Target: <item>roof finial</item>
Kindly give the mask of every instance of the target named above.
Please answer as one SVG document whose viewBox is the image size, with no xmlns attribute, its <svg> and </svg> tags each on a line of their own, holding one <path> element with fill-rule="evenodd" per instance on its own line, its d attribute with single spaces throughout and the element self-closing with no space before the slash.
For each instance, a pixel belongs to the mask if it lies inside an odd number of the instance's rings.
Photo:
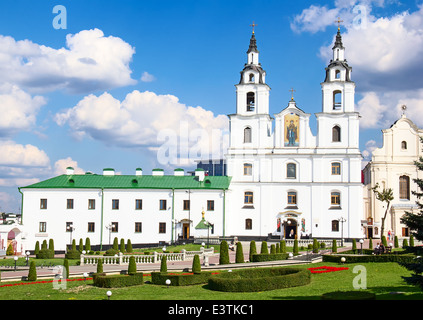
<svg viewBox="0 0 423 320">
<path fill-rule="evenodd" d="M 341 22 L 345 22 L 342 20 L 341 21 L 339 16 L 337 21 L 336 19 L 335 22 L 338 23 L 338 31 L 340 31 L 340 28 Z"/>
<path fill-rule="evenodd" d="M 297 91 L 292 88 L 289 90 L 291 93 L 291 101 L 295 100 L 294 99 L 293 93 Z"/>
<path fill-rule="evenodd" d="M 254 29 L 256 25 L 257 26 L 257 24 L 255 24 L 254 20 L 253 22 L 250 26 L 252 27 L 252 31 L 253 35 L 255 33 Z"/>
<path fill-rule="evenodd" d="M 407 106 L 406 105 L 402 105 L 401 107 L 402 111 L 402 115 L 406 116 L 405 115 L 405 113 L 407 109 Z"/>
</svg>

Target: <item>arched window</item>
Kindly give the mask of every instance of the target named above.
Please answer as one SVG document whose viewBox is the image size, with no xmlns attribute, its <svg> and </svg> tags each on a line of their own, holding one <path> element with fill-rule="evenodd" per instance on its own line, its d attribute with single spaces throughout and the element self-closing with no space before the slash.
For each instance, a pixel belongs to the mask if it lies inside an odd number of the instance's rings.
<svg viewBox="0 0 423 320">
<path fill-rule="evenodd" d="M 408 176 L 402 175 L 404 176 L 400 176 L 399 181 L 399 196 L 401 200 L 410 200 L 410 179 Z"/>
<path fill-rule="evenodd" d="M 252 134 L 251 129 L 250 127 L 246 127 L 244 130 L 244 143 L 251 143 L 252 141 Z"/>
<path fill-rule="evenodd" d="M 296 176 L 296 164 L 294 163 L 288 163 L 287 165 L 286 172 L 287 178 L 294 178 L 295 180 Z"/>
<path fill-rule="evenodd" d="M 249 205 L 253 204 L 253 192 L 248 191 L 244 193 L 244 204 L 248 204 Z"/>
<path fill-rule="evenodd" d="M 335 77 L 336 79 L 340 79 L 341 72 L 339 71 L 341 70 L 335 70 Z"/>
<path fill-rule="evenodd" d="M 337 220 L 332 220 L 332 231 L 334 232 L 338 232 L 339 230 L 339 221 Z"/>
<path fill-rule="evenodd" d="M 252 174 L 252 164 L 248 163 L 244 163 L 244 176 L 251 176 Z"/>
<path fill-rule="evenodd" d="M 255 96 L 254 92 L 248 92 L 247 95 L 247 111 L 254 111 L 255 105 Z"/>
<path fill-rule="evenodd" d="M 340 110 L 342 107 L 342 92 L 338 90 L 335 90 L 333 93 L 333 110 Z"/>
<path fill-rule="evenodd" d="M 250 74 L 249 75 L 249 81 L 251 82 L 255 82 L 255 77 L 253 73 L 252 73 Z"/>
<path fill-rule="evenodd" d="M 331 206 L 335 207 L 339 207 L 340 205 L 340 192 L 334 191 L 335 192 L 331 192 Z"/>
<path fill-rule="evenodd" d="M 245 219 L 245 229 L 247 230 L 251 230 L 252 228 L 252 219 Z"/>
<path fill-rule="evenodd" d="M 340 142 L 341 140 L 341 128 L 337 125 L 332 128 L 332 142 Z"/>
<path fill-rule="evenodd" d="M 334 175 L 340 175 L 341 173 L 341 163 L 337 162 L 333 162 L 331 165 L 331 174 Z"/>
<path fill-rule="evenodd" d="M 407 148 L 407 142 L 406 141 L 402 141 L 401 144 L 401 148 L 402 150 L 406 150 Z"/>
</svg>

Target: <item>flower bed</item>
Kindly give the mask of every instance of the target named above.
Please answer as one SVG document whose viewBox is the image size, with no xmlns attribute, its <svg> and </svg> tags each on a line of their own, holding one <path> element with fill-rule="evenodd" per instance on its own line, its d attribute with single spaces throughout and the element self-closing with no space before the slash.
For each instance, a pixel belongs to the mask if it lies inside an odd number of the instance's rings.
<svg viewBox="0 0 423 320">
<path fill-rule="evenodd" d="M 350 269 L 346 267 L 334 267 L 326 266 L 322 266 L 320 267 L 308 268 L 309 271 L 314 274 L 323 273 L 333 272 L 345 270 L 346 270 Z"/>
<path fill-rule="evenodd" d="M 73 281 L 80 281 L 91 280 L 94 278 L 76 278 L 78 279 L 73 279 L 51 280 L 47 280 L 31 282 L 20 282 L 18 283 L 1 285 L 0 288 L 3 287 L 9 287 L 22 285 L 41 284 L 57 282 L 62 281 L 72 282 Z"/>
</svg>

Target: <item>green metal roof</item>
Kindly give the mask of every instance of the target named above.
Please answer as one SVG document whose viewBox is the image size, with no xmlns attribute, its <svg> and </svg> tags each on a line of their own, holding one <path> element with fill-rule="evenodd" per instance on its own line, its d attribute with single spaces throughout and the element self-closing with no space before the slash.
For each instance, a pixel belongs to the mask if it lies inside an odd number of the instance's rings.
<svg viewBox="0 0 423 320">
<path fill-rule="evenodd" d="M 140 176 L 134 175 L 114 175 L 110 176 L 106 175 L 89 174 L 79 175 L 67 175 L 65 174 L 24 187 L 19 189 L 39 189 L 48 188 L 67 189 L 92 188 L 97 189 L 101 188 L 108 189 L 228 189 L 232 177 L 222 176 L 208 176 L 204 177 L 204 181 L 200 182 L 196 176 L 181 176 L 165 175 L 161 176 L 145 175 Z"/>
</svg>

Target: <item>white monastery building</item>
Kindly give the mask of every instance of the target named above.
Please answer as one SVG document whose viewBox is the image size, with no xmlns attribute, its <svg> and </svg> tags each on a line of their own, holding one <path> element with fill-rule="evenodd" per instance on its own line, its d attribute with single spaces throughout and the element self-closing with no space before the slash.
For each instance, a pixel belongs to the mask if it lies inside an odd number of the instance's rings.
<svg viewBox="0 0 423 320">
<path fill-rule="evenodd" d="M 376 199 L 375 195 L 372 189 L 378 182 L 379 190 L 392 188 L 394 198 L 389 209 L 385 220 L 384 229 L 384 236 L 390 235 L 392 241 L 395 235 L 400 238 L 410 236 L 409 231 L 406 225 L 401 224 L 400 219 L 406 212 L 418 213 L 419 209 L 416 203 L 417 197 L 412 194 L 412 190 L 417 190 L 417 184 L 413 182 L 414 179 L 423 178 L 421 171 L 418 170 L 414 163 L 419 157 L 423 156 L 422 151 L 423 146 L 420 140 L 420 136 L 423 136 L 423 130 L 418 128 L 411 120 L 406 117 L 404 109 L 403 115 L 388 129 L 382 130 L 383 136 L 383 146 L 374 150 L 372 154 L 372 159 L 366 166 L 363 171 L 364 175 L 364 219 L 363 224 L 367 237 L 380 238 L 381 234 L 381 219 L 384 215 L 386 210 L 386 204 Z"/>
<path fill-rule="evenodd" d="M 230 125 L 230 145 L 226 153 L 227 176 L 209 176 L 197 168 L 195 176 L 187 175 L 179 168 L 171 175 L 164 175 L 163 170 L 155 169 L 151 175 L 144 175 L 139 168 L 134 175 L 116 175 L 113 169 L 105 169 L 103 174 L 76 175 L 71 168 L 63 175 L 21 188 L 25 250 L 33 250 L 36 241 L 53 238 L 56 250 L 62 250 L 74 240 L 90 238 L 91 245 L 108 245 L 117 237 L 131 240 L 132 244 L 152 244 L 208 235 L 215 236 L 236 236 L 240 239 L 295 238 L 305 237 L 328 238 L 361 238 L 365 235 L 361 223 L 363 215 L 363 186 L 361 180 L 361 154 L 359 148 L 359 114 L 354 109 L 355 84 L 351 79 L 351 69 L 344 57 L 345 50 L 338 27 L 332 59 L 326 69 L 322 89 L 322 109 L 317 115 L 317 135 L 313 136 L 309 124 L 310 115 L 299 108 L 292 97 L 286 108 L 273 115 L 269 115 L 269 102 L 270 88 L 266 82 L 266 73 L 261 66 L 254 30 L 247 53 L 247 60 L 236 88 L 237 101 L 235 113 L 229 115 Z"/>
</svg>

